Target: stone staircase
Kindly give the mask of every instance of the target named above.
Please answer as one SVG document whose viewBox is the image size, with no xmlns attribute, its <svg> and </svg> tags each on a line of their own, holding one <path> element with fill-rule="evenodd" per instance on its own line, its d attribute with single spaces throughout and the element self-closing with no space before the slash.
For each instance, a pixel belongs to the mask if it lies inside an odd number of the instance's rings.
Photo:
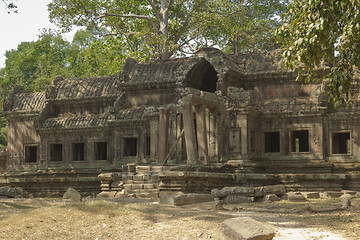
<svg viewBox="0 0 360 240">
<path fill-rule="evenodd" d="M 136 166 L 133 164 L 128 164 L 123 166 L 123 171 L 116 173 L 107 173 L 99 175 L 99 177 L 101 180 L 101 187 L 102 193 L 98 196 L 103 197 L 128 197 L 145 198 L 158 199 L 159 195 L 159 173 L 166 170 L 169 167 L 161 166 Z"/>
</svg>

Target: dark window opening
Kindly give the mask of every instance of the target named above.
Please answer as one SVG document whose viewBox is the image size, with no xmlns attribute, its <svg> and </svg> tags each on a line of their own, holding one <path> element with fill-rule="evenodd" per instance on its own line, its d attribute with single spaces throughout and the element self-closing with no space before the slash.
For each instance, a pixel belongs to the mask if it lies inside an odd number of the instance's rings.
<svg viewBox="0 0 360 240">
<path fill-rule="evenodd" d="M 298 131 L 294 131 L 292 132 L 291 141 L 291 151 L 294 152 L 309 152 L 309 135 L 308 130 L 300 130 Z"/>
<path fill-rule="evenodd" d="M 107 160 L 107 142 L 95 142 L 94 145 L 94 154 L 95 160 Z"/>
<path fill-rule="evenodd" d="M 58 162 L 62 161 L 62 144 L 51 144 L 50 147 L 50 161 L 54 162 Z"/>
<path fill-rule="evenodd" d="M 37 146 L 25 146 L 25 163 L 36 163 L 37 161 Z"/>
<path fill-rule="evenodd" d="M 334 133 L 332 137 L 332 153 L 335 154 L 349 154 L 350 152 L 350 133 L 348 132 L 344 133 Z"/>
<path fill-rule="evenodd" d="M 145 156 L 150 156 L 150 136 L 147 136 L 145 139 Z"/>
<path fill-rule="evenodd" d="M 255 131 L 251 131 L 250 144 L 250 152 L 253 152 L 251 153 L 255 152 L 255 142 L 254 144 Z"/>
<path fill-rule="evenodd" d="M 72 161 L 84 161 L 85 159 L 85 144 L 83 143 L 74 143 L 72 144 L 72 148 L 73 156 Z"/>
<path fill-rule="evenodd" d="M 280 152 L 280 133 L 278 132 L 265 132 L 265 152 Z"/>
<path fill-rule="evenodd" d="M 123 141 L 123 156 L 137 156 L 137 138 L 124 138 Z"/>
</svg>

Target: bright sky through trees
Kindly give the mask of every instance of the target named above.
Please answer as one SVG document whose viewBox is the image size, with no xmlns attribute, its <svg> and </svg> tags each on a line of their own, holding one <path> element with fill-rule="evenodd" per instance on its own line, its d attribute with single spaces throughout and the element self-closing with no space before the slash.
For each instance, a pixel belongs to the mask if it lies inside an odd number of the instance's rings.
<svg viewBox="0 0 360 240">
<path fill-rule="evenodd" d="M 54 24 L 50 23 L 48 16 L 48 12 L 47 7 L 51 0 L 15 0 L 14 2 L 18 7 L 18 13 L 12 13 L 8 14 L 4 4 L 0 4 L 0 29 L 1 33 L 0 42 L 0 68 L 3 68 L 5 64 L 5 55 L 6 50 L 16 49 L 17 46 L 22 42 L 26 41 L 28 42 L 37 40 L 41 29 L 46 28 L 50 28 L 57 29 Z"/>
</svg>

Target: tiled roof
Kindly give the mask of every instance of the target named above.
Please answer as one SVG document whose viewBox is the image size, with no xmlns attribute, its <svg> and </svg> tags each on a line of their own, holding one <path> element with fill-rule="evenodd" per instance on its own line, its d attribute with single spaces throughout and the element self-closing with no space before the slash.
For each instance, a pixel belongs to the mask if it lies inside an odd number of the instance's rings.
<svg viewBox="0 0 360 240">
<path fill-rule="evenodd" d="M 186 75 L 192 67 L 201 61 L 201 58 L 193 57 L 195 58 L 180 58 L 165 60 L 158 60 L 142 62 L 137 62 L 127 67 L 126 63 L 124 66 L 124 77 L 125 81 L 134 83 L 141 82 L 162 82 L 175 81 L 179 80 L 184 79 Z"/>
<path fill-rule="evenodd" d="M 74 99 L 87 98 L 102 97 L 117 96 L 119 92 L 118 93 L 119 80 L 117 76 L 108 76 L 104 77 L 96 77 L 81 79 L 69 79 L 57 80 L 47 91 L 47 97 L 51 99 Z"/>
<path fill-rule="evenodd" d="M 70 117 L 66 117 L 50 118 L 46 119 L 44 123 L 42 124 L 41 128 L 46 129 L 71 129 L 92 128 L 103 127 L 107 126 L 107 121 L 112 117 L 108 115 L 93 115 L 91 116 Z"/>
<path fill-rule="evenodd" d="M 33 112 L 38 112 L 42 110 L 44 108 L 45 104 L 45 93 L 43 92 L 36 92 L 32 93 L 18 93 L 13 97 L 9 106 L 10 108 L 4 110 L 22 113 Z"/>
</svg>

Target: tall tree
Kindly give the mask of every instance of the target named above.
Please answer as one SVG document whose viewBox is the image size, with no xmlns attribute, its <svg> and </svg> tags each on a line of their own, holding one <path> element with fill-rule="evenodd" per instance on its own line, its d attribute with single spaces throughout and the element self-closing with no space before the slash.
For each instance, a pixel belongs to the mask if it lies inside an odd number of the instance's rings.
<svg viewBox="0 0 360 240">
<path fill-rule="evenodd" d="M 190 31 L 192 24 L 193 16 L 200 8 L 205 0 L 195 1 L 165 0 L 156 1 L 150 0 L 97 0 L 72 1 L 66 0 L 53 0 L 49 5 L 50 19 L 58 25 L 68 30 L 73 26 L 85 26 L 90 28 L 96 32 L 105 35 L 114 35 L 122 37 L 124 42 L 128 44 L 127 48 L 145 52 L 156 58 L 167 59 L 176 51 L 180 49 L 190 41 Z"/>
<path fill-rule="evenodd" d="M 350 98 L 351 90 L 351 81 L 354 71 L 354 67 L 360 68 L 360 0 L 333 0 L 329 1 L 315 0 L 292 0 L 288 13 L 284 15 L 286 23 L 278 30 L 286 49 L 283 54 L 284 62 L 286 66 L 297 71 L 299 80 L 306 76 L 307 82 L 315 79 L 319 80 L 315 70 L 322 67 L 327 63 L 331 70 L 319 79 L 326 81 L 329 88 L 328 94 L 330 103 L 337 107 L 345 103 L 351 104 Z"/>
<path fill-rule="evenodd" d="M 220 47 L 227 52 L 238 53 L 242 51 L 265 50 L 276 48 L 277 46 L 274 40 L 274 34 L 277 28 L 282 25 L 280 16 L 286 9 L 288 5 L 288 1 L 268 0 L 209 0 L 203 7 L 203 11 L 198 14 L 198 22 L 201 29 L 206 40 Z"/>
</svg>

